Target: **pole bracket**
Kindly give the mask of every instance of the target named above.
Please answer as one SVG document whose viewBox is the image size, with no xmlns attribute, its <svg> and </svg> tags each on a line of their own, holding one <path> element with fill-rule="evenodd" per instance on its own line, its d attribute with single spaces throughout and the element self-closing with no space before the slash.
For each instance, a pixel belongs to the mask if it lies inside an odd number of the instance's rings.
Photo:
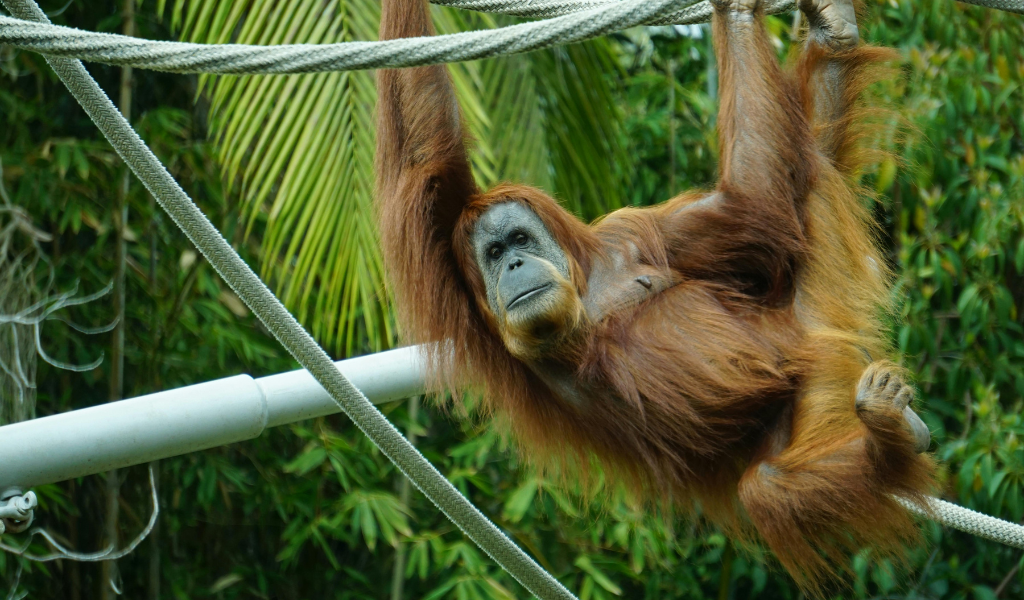
<svg viewBox="0 0 1024 600">
<path fill-rule="evenodd" d="M 31 525 L 34 517 L 34 510 L 38 505 L 38 501 L 34 492 L 30 491 L 24 493 L 17 487 L 5 490 L 0 496 L 0 535 L 7 532 L 16 533 L 24 531 Z"/>
</svg>

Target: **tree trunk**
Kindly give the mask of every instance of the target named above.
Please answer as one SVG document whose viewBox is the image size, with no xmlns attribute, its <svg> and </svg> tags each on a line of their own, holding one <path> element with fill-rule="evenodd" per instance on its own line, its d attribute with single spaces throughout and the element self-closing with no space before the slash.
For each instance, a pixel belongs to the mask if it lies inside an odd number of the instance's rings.
<svg viewBox="0 0 1024 600">
<path fill-rule="evenodd" d="M 109 401 L 123 400 L 124 372 L 125 306 L 126 294 L 125 289 L 127 250 L 125 235 L 128 217 L 129 170 L 125 167 L 120 187 L 118 191 L 114 224 L 116 232 L 114 302 L 115 311 L 118 321 L 112 336 Z M 119 492 L 119 475 L 116 469 L 107 473 L 106 494 L 105 535 L 108 544 L 118 545 Z M 116 561 L 103 561 L 102 566 L 101 589 L 101 600 L 113 600 L 119 587 Z M 132 67 L 124 67 L 121 73 L 119 107 L 125 118 L 130 121 L 132 92 Z M 134 36 L 134 14 L 135 0 L 123 0 L 123 35 Z"/>
<path fill-rule="evenodd" d="M 148 600 L 159 600 L 161 579 L 160 526 L 159 517 L 150 535 L 150 547 L 148 585 Z M 150 201 L 150 249 L 149 272 L 149 283 L 153 298 L 157 297 L 156 291 L 157 287 L 157 261 L 156 257 L 157 239 L 157 230 L 155 206 L 155 202 L 151 196 Z M 154 475 L 154 496 L 159 497 L 160 461 L 154 461 L 149 465 Z M 151 320 L 151 330 L 155 333 L 158 326 L 158 314 L 155 301 L 154 303 Z M 154 363 L 154 383 L 156 383 L 156 371 Z"/>
<path fill-rule="evenodd" d="M 675 64 L 674 58 L 669 58 L 667 62 L 668 107 L 669 131 L 668 147 L 669 161 L 669 181 L 668 198 L 674 197 L 676 193 L 676 150 L 675 146 L 676 130 L 675 114 L 676 104 L 676 95 Z"/>
<path fill-rule="evenodd" d="M 406 548 L 400 540 L 396 548 L 392 582 L 391 600 L 403 600 L 404 576 L 406 557 Z M 411 485 L 408 478 L 402 475 L 400 485 L 400 499 L 404 506 L 408 506 L 411 498 Z M 409 399 L 409 420 L 414 428 L 417 422 L 420 400 L 418 396 Z M 407 431 L 407 438 L 411 444 L 415 444 L 416 440 L 415 428 Z"/>
</svg>

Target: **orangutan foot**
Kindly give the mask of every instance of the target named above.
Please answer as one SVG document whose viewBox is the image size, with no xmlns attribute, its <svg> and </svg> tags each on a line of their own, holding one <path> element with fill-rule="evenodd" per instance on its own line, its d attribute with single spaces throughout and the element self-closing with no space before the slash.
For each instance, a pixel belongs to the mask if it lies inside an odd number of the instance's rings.
<svg viewBox="0 0 1024 600">
<path fill-rule="evenodd" d="M 810 30 L 810 39 L 834 50 L 842 50 L 855 47 L 859 40 L 859 31 L 857 26 L 855 9 L 852 0 L 799 0 L 799 6 L 808 19 Z"/>
<path fill-rule="evenodd" d="M 891 408 L 902 414 L 906 426 L 912 434 L 915 444 L 915 450 L 919 453 L 926 451 L 930 443 L 930 432 L 922 420 L 909 406 L 915 396 L 915 391 L 910 385 L 906 384 L 899 368 L 886 361 L 877 361 L 868 366 L 861 378 L 857 390 L 855 406 L 858 413 L 887 411 Z"/>
</svg>

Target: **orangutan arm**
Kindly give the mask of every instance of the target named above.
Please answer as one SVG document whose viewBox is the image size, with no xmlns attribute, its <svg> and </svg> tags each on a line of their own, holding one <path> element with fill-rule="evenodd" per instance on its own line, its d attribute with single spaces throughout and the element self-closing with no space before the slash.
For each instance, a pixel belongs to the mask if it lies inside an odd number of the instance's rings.
<svg viewBox="0 0 1024 600">
<path fill-rule="evenodd" d="M 477 191 L 467 158 L 458 104 L 446 68 L 441 65 L 378 71 L 378 104 L 376 208 L 382 249 L 400 314 L 411 341 L 432 341 L 446 337 L 447 330 L 440 323 L 445 320 L 421 310 L 424 299 L 447 298 L 463 285 L 451 244 L 453 227 L 467 202 Z M 383 0 L 380 40 L 433 35 L 427 0 Z M 438 302 L 450 307 L 453 302 Z"/>
<path fill-rule="evenodd" d="M 431 234 L 428 242 L 446 240 L 463 207 L 476 190 L 465 150 L 459 108 L 447 70 L 443 65 L 383 70 L 378 71 L 378 136 L 376 161 L 378 207 L 385 251 L 397 250 L 394 245 L 411 246 L 410 252 L 422 253 L 423 247 L 415 243 L 423 234 Z M 380 40 L 434 35 L 427 0 L 383 0 Z M 409 264 L 400 260 L 390 264 Z"/>
<path fill-rule="evenodd" d="M 782 71 L 761 19 L 762 10 L 754 0 L 718 0 L 713 22 L 721 86 L 719 117 L 720 175 L 716 191 L 697 201 L 670 203 L 663 208 L 661 222 L 671 266 L 685 277 L 716 279 L 745 294 L 756 296 L 770 303 L 787 298 L 792 290 L 795 268 L 806 253 L 803 212 L 815 177 L 814 144 L 797 85 Z"/>
</svg>

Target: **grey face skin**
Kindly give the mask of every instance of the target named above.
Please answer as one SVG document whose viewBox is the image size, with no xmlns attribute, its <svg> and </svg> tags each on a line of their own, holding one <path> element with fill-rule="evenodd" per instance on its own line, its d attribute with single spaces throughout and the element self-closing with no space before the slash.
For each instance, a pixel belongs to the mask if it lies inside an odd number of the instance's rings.
<svg viewBox="0 0 1024 600">
<path fill-rule="evenodd" d="M 543 299 L 557 288 L 557 276 L 569 281 L 569 261 L 564 251 L 551 235 L 540 218 L 530 209 L 517 202 L 505 202 L 491 206 L 479 220 L 473 234 L 473 244 L 477 263 L 484 279 L 489 306 L 495 315 L 520 313 L 525 316 L 539 310 L 543 312 Z"/>
</svg>

